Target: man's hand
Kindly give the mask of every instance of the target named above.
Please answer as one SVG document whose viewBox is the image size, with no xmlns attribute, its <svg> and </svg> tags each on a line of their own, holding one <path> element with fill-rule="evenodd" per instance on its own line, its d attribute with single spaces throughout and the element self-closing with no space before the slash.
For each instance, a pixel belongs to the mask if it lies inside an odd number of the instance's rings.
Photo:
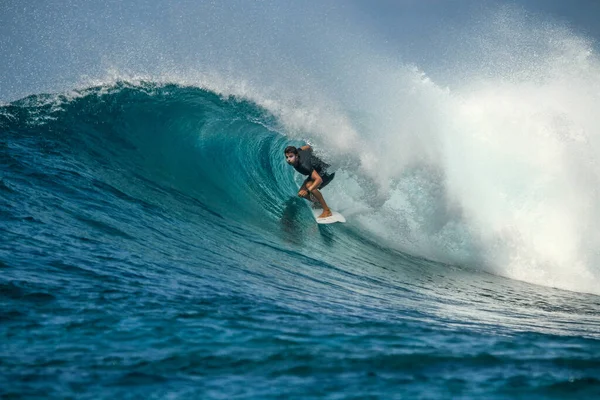
<svg viewBox="0 0 600 400">
<path fill-rule="evenodd" d="M 302 189 L 298 192 L 298 196 L 301 197 L 307 197 L 308 195 L 308 191 L 306 189 Z"/>
</svg>

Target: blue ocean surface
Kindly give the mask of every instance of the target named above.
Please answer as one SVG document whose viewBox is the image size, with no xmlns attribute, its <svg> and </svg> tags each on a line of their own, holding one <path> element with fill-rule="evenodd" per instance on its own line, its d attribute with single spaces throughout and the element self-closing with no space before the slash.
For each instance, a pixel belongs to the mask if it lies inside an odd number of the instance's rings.
<svg viewBox="0 0 600 400">
<path fill-rule="evenodd" d="M 34 95 L 0 106 L 0 398 L 165 399 L 326 398 L 335 399 L 534 399 L 597 398 L 600 394 L 600 298 L 596 295 L 535 285 L 491 274 L 480 269 L 433 261 L 389 246 L 359 224 L 348 208 L 348 224 L 316 225 L 307 202 L 296 196 L 299 178 L 284 161 L 283 148 L 303 142 L 286 138 L 277 117 L 255 103 L 192 86 L 148 82 L 94 86 L 66 94 Z M 340 181 L 323 190 L 326 199 L 342 186 L 345 167 L 341 165 Z"/>
</svg>

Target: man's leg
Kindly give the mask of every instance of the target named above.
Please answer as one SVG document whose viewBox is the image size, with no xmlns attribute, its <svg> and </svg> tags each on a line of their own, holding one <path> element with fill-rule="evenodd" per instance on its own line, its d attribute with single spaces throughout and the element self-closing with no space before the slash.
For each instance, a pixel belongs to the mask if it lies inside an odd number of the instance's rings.
<svg viewBox="0 0 600 400">
<path fill-rule="evenodd" d="M 312 180 L 308 179 L 306 179 L 301 186 L 299 190 L 298 195 L 299 196 L 306 199 L 307 200 L 311 201 L 310 196 L 310 191 L 309 193 L 306 186 L 312 183 Z"/>
<path fill-rule="evenodd" d="M 332 215 L 331 211 L 325 201 L 322 195 L 318 189 L 313 189 L 311 193 L 318 200 L 321 205 L 323 209 L 323 213 L 317 218 L 324 218 L 328 217 Z"/>
<path fill-rule="evenodd" d="M 312 192 L 308 192 L 307 188 L 313 181 L 309 179 L 306 179 L 300 188 L 298 194 L 301 197 L 314 202 L 315 198 L 320 204 L 324 212 L 317 218 L 325 218 L 331 216 L 332 214 L 322 195 L 318 189 L 313 189 Z"/>
</svg>

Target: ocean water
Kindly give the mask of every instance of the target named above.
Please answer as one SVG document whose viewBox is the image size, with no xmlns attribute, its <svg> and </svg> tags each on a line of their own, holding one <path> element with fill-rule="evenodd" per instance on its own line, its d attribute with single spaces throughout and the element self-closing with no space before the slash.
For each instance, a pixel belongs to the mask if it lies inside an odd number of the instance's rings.
<svg viewBox="0 0 600 400">
<path fill-rule="evenodd" d="M 164 399 L 600 399 L 600 238 L 596 222 L 600 216 L 600 114 L 600 59 L 595 41 L 575 28 L 535 12 L 536 0 L 521 2 L 534 11 L 495 2 L 445 2 L 435 6 L 411 2 L 237 2 L 129 3 L 7 3 L 2 5 L 9 40 L 0 40 L 0 54 L 6 55 L 0 78 L 0 398 Z M 302 179 L 284 160 L 283 148 L 308 142 L 337 175 L 323 192 L 328 204 L 347 218 L 346 224 L 316 225 L 308 203 L 296 195 Z M 593 15 L 594 5 L 579 1 L 582 12 Z"/>
<path fill-rule="evenodd" d="M 92 87 L 70 96 L 32 96 L 2 107 L 2 210 L 0 387 L 4 398 L 315 398 L 541 398 L 592 397 L 600 393 L 599 296 L 533 285 L 458 266 L 432 261 L 387 247 L 349 214 L 349 224 L 315 225 L 308 205 L 296 196 L 297 181 L 281 155 L 289 141 L 277 131 L 274 117 L 256 105 L 194 87 L 148 83 Z M 325 195 L 344 188 L 340 181 L 324 190 Z"/>
</svg>

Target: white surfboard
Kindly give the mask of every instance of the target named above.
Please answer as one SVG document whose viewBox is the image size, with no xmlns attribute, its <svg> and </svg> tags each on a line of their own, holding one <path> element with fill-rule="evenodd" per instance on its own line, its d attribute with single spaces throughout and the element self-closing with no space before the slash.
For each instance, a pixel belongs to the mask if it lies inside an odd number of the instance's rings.
<svg viewBox="0 0 600 400">
<path fill-rule="evenodd" d="M 313 215 L 315 219 L 318 224 L 330 224 L 338 222 L 345 223 L 346 221 L 345 217 L 341 214 L 335 211 L 331 210 L 333 214 L 329 217 L 323 218 L 318 218 L 318 216 L 322 214 L 323 210 L 319 208 L 312 208 Z"/>
</svg>

